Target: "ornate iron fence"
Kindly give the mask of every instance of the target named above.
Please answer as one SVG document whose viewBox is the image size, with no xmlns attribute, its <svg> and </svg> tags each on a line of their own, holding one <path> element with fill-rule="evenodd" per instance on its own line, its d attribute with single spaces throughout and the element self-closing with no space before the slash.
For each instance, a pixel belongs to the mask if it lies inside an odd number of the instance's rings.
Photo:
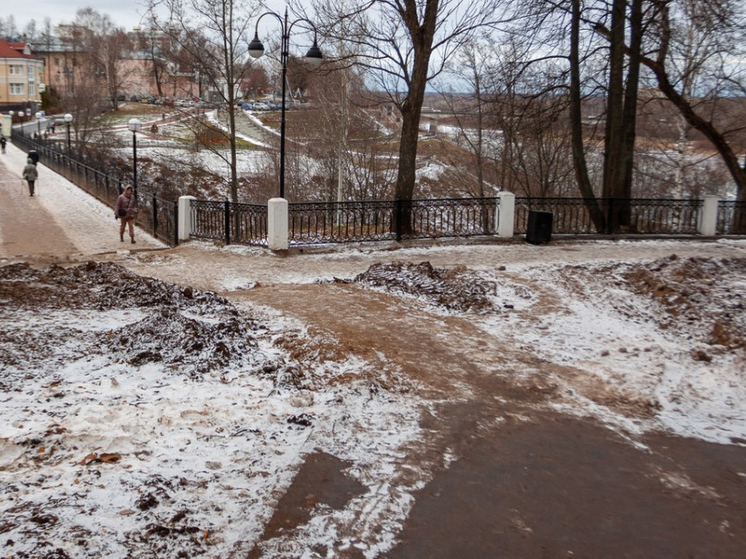
<svg viewBox="0 0 746 559">
<path fill-rule="evenodd" d="M 581 198 L 516 198 L 515 234 L 525 234 L 528 226 L 528 216 L 530 211 L 547 211 L 553 214 L 552 232 L 558 234 L 608 234 L 612 229 L 610 225 L 614 219 L 625 218 L 626 224 L 622 228 L 623 232 L 633 234 L 697 234 L 703 201 L 699 200 L 637 199 L 601 199 L 594 201 L 599 214 L 596 222 L 592 217 L 592 205 Z"/>
<path fill-rule="evenodd" d="M 178 244 L 178 202 L 170 201 L 154 195 L 148 196 L 139 195 L 138 200 L 140 211 L 138 215 L 138 224 L 143 227 L 151 231 L 154 236 L 167 243 L 174 246 Z"/>
<path fill-rule="evenodd" d="M 534 198 L 516 197 L 515 204 L 515 214 L 514 233 L 519 234 L 526 234 L 528 227 L 528 219 L 530 211 L 541 211 L 553 213 L 552 233 L 563 234 L 569 233 L 580 234 L 590 234 L 599 232 L 592 219 L 584 200 L 579 198 Z"/>
<path fill-rule="evenodd" d="M 228 245 L 232 243 L 267 246 L 268 231 L 267 224 L 267 206 L 238 203 L 234 204 L 228 201 L 221 202 L 201 200 L 191 200 L 190 206 L 191 216 L 191 227 L 190 236 L 202 239 L 221 241 Z"/>
<path fill-rule="evenodd" d="M 396 238 L 395 227 L 396 203 L 391 201 L 365 201 L 367 202 L 289 203 L 289 242 L 295 244 L 306 244 L 390 240 Z"/>
<path fill-rule="evenodd" d="M 471 199 L 451 199 L 417 200 L 400 203 L 399 210 L 400 222 L 399 226 L 400 238 L 426 238 L 459 237 L 490 235 L 495 232 L 496 215 L 499 202 L 499 198 L 473 198 Z"/>
<path fill-rule="evenodd" d="M 435 199 L 431 200 L 297 203 L 289 204 L 289 235 L 291 244 L 304 244 L 375 241 L 427 238 L 457 237 L 494 234 L 498 198 L 480 198 L 476 199 Z"/>
<path fill-rule="evenodd" d="M 720 200 L 718 209 L 717 234 L 746 234 L 746 202 L 732 201 L 734 200 L 726 201 Z"/>
</svg>

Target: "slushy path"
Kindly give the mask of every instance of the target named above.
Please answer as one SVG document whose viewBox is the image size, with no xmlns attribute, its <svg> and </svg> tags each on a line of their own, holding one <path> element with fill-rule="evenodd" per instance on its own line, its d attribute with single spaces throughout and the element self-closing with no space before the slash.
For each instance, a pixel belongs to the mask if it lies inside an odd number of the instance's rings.
<svg viewBox="0 0 746 559">
<path fill-rule="evenodd" d="M 120 243 L 118 231 L 119 223 L 113 216 L 113 209 L 103 204 L 39 162 L 39 178 L 36 184 L 36 195 L 30 198 L 26 182 L 21 179 L 22 170 L 26 163 L 26 153 L 8 142 L 6 153 L 0 156 L 0 260 L 0 264 L 18 261 L 72 261 L 111 252 L 165 247 L 164 244 L 138 229 L 136 235 L 137 244 Z"/>
</svg>

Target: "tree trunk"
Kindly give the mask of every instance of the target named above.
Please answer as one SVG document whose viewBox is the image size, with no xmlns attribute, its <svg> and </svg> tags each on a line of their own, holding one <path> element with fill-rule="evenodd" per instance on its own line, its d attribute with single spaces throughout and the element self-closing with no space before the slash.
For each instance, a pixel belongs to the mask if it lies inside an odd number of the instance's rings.
<svg viewBox="0 0 746 559">
<path fill-rule="evenodd" d="M 407 95 L 399 107 L 402 115 L 402 129 L 399 156 L 398 174 L 395 189 L 395 199 L 400 202 L 411 202 L 414 193 L 416 164 L 420 120 L 427 82 L 431 54 L 439 7 L 439 0 L 427 0 L 422 23 L 420 23 L 417 4 L 410 1 L 405 2 L 406 7 L 402 17 L 411 37 L 414 50 L 412 70 Z M 398 221 L 398 237 L 412 233 L 411 210 L 411 203 L 400 204 L 401 212 Z"/>
<path fill-rule="evenodd" d="M 570 89 L 570 110 L 571 138 L 574 168 L 579 190 L 592 220 L 597 231 L 601 232 L 605 230 L 605 218 L 596 198 L 589 177 L 585 153 L 582 125 L 580 70 L 579 47 L 580 39 L 579 35 L 581 12 L 581 0 L 572 0 L 571 42 L 570 63 L 571 78 Z"/>
<path fill-rule="evenodd" d="M 633 0 L 631 8 L 630 27 L 630 40 L 628 73 L 625 88 L 624 106 L 622 117 L 622 148 L 619 160 L 621 177 L 620 178 L 619 200 L 615 203 L 616 213 L 613 220 L 619 227 L 629 228 L 631 224 L 631 214 L 630 201 L 632 194 L 636 132 L 638 92 L 641 60 L 643 13 L 642 0 Z"/>
<path fill-rule="evenodd" d="M 609 76 L 606 109 L 605 146 L 602 197 L 606 199 L 620 197 L 622 193 L 624 174 L 624 169 L 622 157 L 623 135 L 624 89 L 624 37 L 626 18 L 625 12 L 626 6 L 626 0 L 613 0 L 609 44 Z"/>
</svg>

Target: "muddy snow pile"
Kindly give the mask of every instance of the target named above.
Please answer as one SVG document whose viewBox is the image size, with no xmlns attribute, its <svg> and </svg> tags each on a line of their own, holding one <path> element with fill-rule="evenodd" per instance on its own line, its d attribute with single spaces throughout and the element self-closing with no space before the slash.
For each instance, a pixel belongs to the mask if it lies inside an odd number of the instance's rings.
<svg viewBox="0 0 746 559">
<path fill-rule="evenodd" d="M 362 286 L 416 299 L 426 308 L 435 307 L 443 313 L 461 313 L 479 327 L 536 363 L 536 369 L 519 365 L 514 374 L 517 383 L 522 377 L 551 390 L 550 405 L 569 413 L 594 416 L 626 433 L 641 434 L 647 430 L 658 429 L 715 442 L 740 444 L 746 440 L 746 411 L 741 403 L 746 399 L 746 259 L 680 258 L 674 255 L 648 262 L 603 262 L 583 265 L 497 266 L 492 270 L 477 273 L 463 268 L 437 269 L 428 262 L 374 265 L 353 280 Z"/>
<path fill-rule="evenodd" d="M 279 559 L 322 549 L 313 556 L 380 556 L 390 549 L 413 503 L 413 495 L 449 457 L 421 450 L 433 445 L 419 423 L 423 411 L 437 415 L 436 403 L 423 401 L 395 366 L 373 367 L 327 333 L 310 333 L 286 316 L 246 313 L 216 294 L 138 276 L 115 264 L 90 263 L 79 266 L 35 269 L 22 263 L 0 268 L 0 511 L 0 556 L 31 558 L 248 557 L 251 553 Z M 479 272 L 460 266 L 437 268 L 427 262 L 375 264 L 349 282 L 366 289 L 381 290 L 435 322 L 466 319 L 486 336 L 476 350 L 486 374 L 501 375 L 514 393 L 540 387 L 541 398 L 528 398 L 531 404 L 598 419 L 632 437 L 656 429 L 726 444 L 746 444 L 746 262 L 742 259 L 669 257 L 652 261 L 484 267 Z M 306 456 L 322 456 L 345 469 L 334 473 L 341 487 L 354 486 L 356 491 L 313 507 L 309 518 L 287 528 L 273 516 Z M 445 330 L 442 339 L 456 349 L 472 347 Z M 494 404 L 507 395 L 488 393 L 484 397 Z"/>
<path fill-rule="evenodd" d="M 673 255 L 667 259 L 659 260 L 648 266 L 633 267 L 624 273 L 625 279 L 635 293 L 654 299 L 660 312 L 656 317 L 660 328 L 677 330 L 682 333 L 687 333 L 712 346 L 722 346 L 729 349 L 746 348 L 746 259 L 712 259 L 696 258 L 680 259 Z"/>
<path fill-rule="evenodd" d="M 397 472 L 402 450 L 421 438 L 417 420 L 421 403 L 383 387 L 355 356 L 315 352 L 302 327 L 288 322 L 261 324 L 217 295 L 138 276 L 117 265 L 90 263 L 79 266 L 36 269 L 20 264 L 0 268 L 0 482 L 0 555 L 22 558 L 246 557 L 255 548 L 278 500 L 286 490 L 305 455 L 322 452 L 352 465 L 347 474 L 367 492 L 376 492 L 376 504 L 351 496 L 314 513 L 314 524 L 305 528 L 308 545 L 340 546 L 339 534 L 346 531 L 369 550 L 390 548 L 395 530 L 373 530 L 385 521 L 393 527 L 402 522 L 423 474 L 407 468 L 407 482 L 389 485 Z M 364 505 L 369 528 L 354 524 Z M 286 543 L 280 542 L 275 557 L 287 557 Z M 332 533 L 324 527 L 333 522 L 339 531 Z"/>
<path fill-rule="evenodd" d="M 618 263 L 594 266 L 554 266 L 545 274 L 554 276 L 548 286 L 565 285 L 569 295 L 584 298 L 619 289 L 615 301 L 603 296 L 619 313 L 638 320 L 644 318 L 657 324 L 661 330 L 675 332 L 713 346 L 722 346 L 728 349 L 746 348 L 746 259 L 729 259 L 679 258 L 675 255 L 645 264 Z M 500 274 L 505 268 L 498 268 L 492 277 L 462 268 L 437 268 L 425 261 L 420 263 L 398 262 L 372 265 L 367 271 L 356 276 L 353 281 L 362 285 L 396 294 L 412 296 L 449 311 L 483 314 L 526 307 L 528 301 L 538 302 L 539 293 L 547 287 L 536 281 L 524 284 L 510 274 Z M 625 304 L 632 299 L 641 299 L 650 303 L 645 310 L 625 308 Z M 565 298 L 556 296 L 557 303 Z M 537 276 L 535 269 L 529 276 Z"/>
<path fill-rule="evenodd" d="M 39 270 L 33 269 L 27 264 L 17 264 L 0 268 L 0 300 L 17 310 L 32 309 L 44 320 L 69 310 L 79 313 L 98 313 L 104 321 L 113 318 L 115 327 L 96 331 L 81 332 L 73 322 L 48 330 L 3 329 L 1 343 L 6 357 L 5 368 L 15 368 L 28 374 L 30 370 L 43 371 L 47 360 L 61 354 L 63 358 L 105 356 L 110 362 L 135 366 L 157 362 L 163 363 L 168 370 L 190 375 L 200 375 L 226 367 L 267 366 L 267 358 L 258 352 L 253 333 L 258 327 L 252 320 L 240 316 L 228 302 L 212 293 L 183 288 L 148 278 L 142 278 L 115 264 L 90 263 L 72 268 L 54 266 Z"/>
<path fill-rule="evenodd" d="M 429 261 L 419 263 L 401 262 L 374 264 L 366 271 L 356 276 L 353 281 L 373 288 L 378 288 L 393 293 L 419 297 L 446 310 L 462 312 L 488 312 L 496 309 L 492 298 L 496 293 L 496 283 L 484 279 L 472 272 L 468 272 L 463 268 L 446 269 L 433 267 Z"/>
</svg>

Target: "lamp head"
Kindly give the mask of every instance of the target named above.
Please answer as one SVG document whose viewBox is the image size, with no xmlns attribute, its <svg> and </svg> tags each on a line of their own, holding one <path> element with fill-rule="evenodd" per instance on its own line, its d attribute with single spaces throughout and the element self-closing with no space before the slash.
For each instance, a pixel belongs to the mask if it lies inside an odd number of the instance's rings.
<svg viewBox="0 0 746 559">
<path fill-rule="evenodd" d="M 69 124 L 70 123 L 73 121 L 73 115 L 69 113 L 68 113 L 64 115 L 64 121 Z"/>
<path fill-rule="evenodd" d="M 261 57 L 264 53 L 264 48 L 263 44 L 258 37 L 258 33 L 255 33 L 255 38 L 249 43 L 248 51 L 251 57 L 257 59 Z"/>
<path fill-rule="evenodd" d="M 142 126 L 142 122 L 137 118 L 133 118 L 129 120 L 128 125 L 128 129 L 134 133 L 138 131 L 141 127 Z"/>
<path fill-rule="evenodd" d="M 314 37 L 314 41 L 312 47 L 308 51 L 306 55 L 306 61 L 314 65 L 319 65 L 323 60 L 323 55 L 317 44 L 316 37 Z"/>
</svg>

